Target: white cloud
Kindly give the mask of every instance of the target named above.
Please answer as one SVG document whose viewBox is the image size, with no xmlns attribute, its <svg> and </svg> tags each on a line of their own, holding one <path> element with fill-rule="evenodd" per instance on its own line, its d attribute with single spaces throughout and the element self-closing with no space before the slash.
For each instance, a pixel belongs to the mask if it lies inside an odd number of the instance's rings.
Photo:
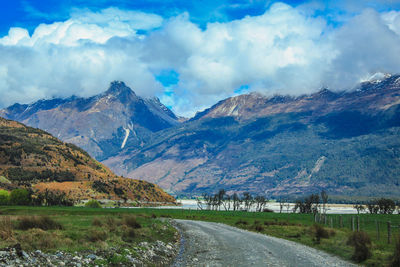
<svg viewBox="0 0 400 267">
<path fill-rule="evenodd" d="M 376 72 L 400 72 L 400 12 L 395 11 L 380 13 L 368 8 L 337 27 L 330 26 L 323 17 L 316 17 L 311 13 L 304 12 L 304 6 L 294 8 L 285 4 L 278 3 L 271 6 L 263 15 L 246 17 L 242 19 L 223 23 L 210 23 L 203 29 L 191 22 L 187 13 L 165 20 L 157 15 L 111 8 L 96 12 L 85 10 L 75 10 L 67 21 L 39 25 L 30 37 L 27 30 L 20 28 L 11 28 L 8 35 L 0 39 L 0 105 L 5 106 L 17 102 L 30 102 L 44 97 L 77 95 L 88 96 L 105 90 L 109 82 L 116 79 L 126 81 L 140 96 L 162 95 L 163 88 L 154 78 L 156 74 L 165 69 L 176 71 L 179 75 L 179 83 L 167 88 L 174 93 L 162 98 L 180 114 L 191 115 L 197 110 L 211 105 L 223 98 L 234 94 L 235 90 L 246 84 L 249 91 L 261 91 L 266 93 L 301 94 L 318 90 L 322 85 L 335 89 L 349 89 L 362 79 Z M 145 30 L 146 34 L 138 34 L 138 30 Z"/>
</svg>

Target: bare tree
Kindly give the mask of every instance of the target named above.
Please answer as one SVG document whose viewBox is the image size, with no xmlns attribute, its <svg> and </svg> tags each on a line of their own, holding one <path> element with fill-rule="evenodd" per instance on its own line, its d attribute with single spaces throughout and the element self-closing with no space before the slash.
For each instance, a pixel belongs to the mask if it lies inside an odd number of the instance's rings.
<svg viewBox="0 0 400 267">
<path fill-rule="evenodd" d="M 268 201 L 268 199 L 263 196 L 256 196 L 255 199 L 254 199 L 257 206 L 256 207 L 256 211 L 261 212 L 264 208 L 266 205 Z"/>
<path fill-rule="evenodd" d="M 321 193 L 322 204 L 323 214 L 326 214 L 327 209 L 328 195 L 324 189 Z"/>
<path fill-rule="evenodd" d="M 234 193 L 232 197 L 233 205 L 233 210 L 235 211 L 239 210 L 241 203 L 242 202 L 240 198 L 237 193 Z"/>
<path fill-rule="evenodd" d="M 365 211 L 365 207 L 361 204 L 357 204 L 353 206 L 357 211 L 358 214 L 361 214 L 359 213 Z"/>
</svg>

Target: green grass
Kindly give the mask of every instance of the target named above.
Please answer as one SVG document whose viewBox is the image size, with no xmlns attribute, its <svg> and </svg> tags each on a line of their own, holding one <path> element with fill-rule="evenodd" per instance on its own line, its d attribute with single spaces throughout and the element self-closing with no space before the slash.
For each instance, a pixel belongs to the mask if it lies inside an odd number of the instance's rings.
<svg viewBox="0 0 400 267">
<path fill-rule="evenodd" d="M 0 218 L 10 217 L 13 224 L 13 237 L 6 240 L 0 238 L 0 247 L 5 247 L 19 242 L 25 250 L 31 250 L 40 249 L 44 251 L 53 251 L 60 250 L 70 252 L 88 250 L 106 249 L 111 247 L 126 248 L 137 246 L 141 241 L 152 242 L 158 240 L 165 242 L 174 242 L 176 230 L 165 220 L 160 220 L 146 213 L 139 213 L 126 209 L 99 209 L 72 207 L 2 207 L 0 210 Z M 38 229 L 22 230 L 18 230 L 18 224 L 23 217 L 36 216 L 46 216 L 46 215 L 62 225 L 62 229 L 45 231 Z M 128 217 L 137 221 L 138 226 L 134 227 L 130 224 L 126 223 Z M 127 233 L 131 233 L 131 238 L 126 239 Z M 94 221 L 100 222 L 97 225 Z"/>
<path fill-rule="evenodd" d="M 168 242 L 172 241 L 175 232 L 169 224 L 160 220 L 154 219 L 154 217 L 198 220 L 223 223 L 240 228 L 294 241 L 316 248 L 341 257 L 350 261 L 353 253 L 353 248 L 346 244 L 348 237 L 351 233 L 351 217 L 357 215 L 341 215 L 344 228 L 339 228 L 339 215 L 328 215 L 328 225 L 323 226 L 330 232 L 335 232 L 328 238 L 321 238 L 320 244 L 316 242 L 315 236 L 313 215 L 307 214 L 263 213 L 223 211 L 206 211 L 171 209 L 136 208 L 132 209 L 117 208 L 113 209 L 94 209 L 83 207 L 0 207 L 1 215 L 19 216 L 32 215 L 49 215 L 64 226 L 64 230 L 54 231 L 73 242 L 62 245 L 59 249 L 70 251 L 101 248 L 113 245 L 123 246 L 127 243 L 117 235 L 110 234 L 106 241 L 93 244 L 87 241 L 87 233 L 93 228 L 92 222 L 95 217 L 102 221 L 110 217 L 122 220 L 127 215 L 135 215 L 142 228 L 134 230 L 137 232 L 133 242 L 162 240 Z M 361 214 L 360 219 L 360 228 L 370 236 L 372 241 L 372 257 L 361 264 L 368 266 L 384 266 L 389 263 L 394 250 L 396 238 L 400 233 L 400 228 L 393 228 L 392 244 L 387 244 L 387 221 L 391 221 L 392 225 L 400 225 L 400 215 L 379 215 Z M 375 220 L 380 223 L 380 240 L 377 239 Z M 331 217 L 334 228 L 329 228 Z M 245 222 L 238 225 L 238 221 Z M 78 245 L 75 241 L 81 241 Z"/>
</svg>

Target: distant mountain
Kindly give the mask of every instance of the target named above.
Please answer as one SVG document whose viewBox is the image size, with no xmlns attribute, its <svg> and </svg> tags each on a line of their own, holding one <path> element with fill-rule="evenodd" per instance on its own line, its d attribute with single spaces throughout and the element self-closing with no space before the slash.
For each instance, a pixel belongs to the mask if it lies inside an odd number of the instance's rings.
<svg viewBox="0 0 400 267">
<path fill-rule="evenodd" d="M 66 192 L 68 196 L 77 200 L 94 198 L 103 199 L 123 199 L 157 201 L 164 202 L 173 202 L 174 198 L 167 194 L 157 186 L 148 182 L 118 177 L 102 164 L 93 159 L 83 150 L 74 145 L 62 142 L 44 131 L 26 126 L 17 122 L 0 118 L 0 188 L 9 190 L 20 187 L 32 188 L 39 191 L 47 189 L 52 190 L 60 190 Z"/>
<path fill-rule="evenodd" d="M 43 129 L 60 139 L 66 142 L 72 143 L 88 151 L 90 155 L 98 160 L 102 160 L 116 154 L 124 148 L 142 146 L 153 133 L 179 124 L 178 118 L 156 98 L 144 99 L 138 96 L 122 82 L 111 82 L 110 88 L 105 93 L 88 98 L 71 97 L 67 99 L 59 99 L 41 100 L 29 105 L 15 104 L 0 111 L 0 116 L 9 119 L 18 121 L 32 127 Z"/>
<path fill-rule="evenodd" d="M 104 163 L 120 174 L 135 178 L 141 178 L 158 184 L 165 189 L 178 194 L 199 194 L 224 188 L 228 191 L 262 193 L 272 196 L 287 195 L 301 195 L 326 189 L 332 195 L 383 196 L 398 196 L 400 192 L 400 75 L 393 75 L 381 80 L 370 81 L 361 84 L 353 91 L 334 92 L 325 89 L 313 94 L 295 97 L 287 96 L 268 97 L 258 94 L 241 95 L 221 101 L 209 109 L 199 113 L 189 121 L 161 131 L 152 136 L 144 146 L 139 148 L 127 147 L 117 155 L 108 159 Z"/>
</svg>

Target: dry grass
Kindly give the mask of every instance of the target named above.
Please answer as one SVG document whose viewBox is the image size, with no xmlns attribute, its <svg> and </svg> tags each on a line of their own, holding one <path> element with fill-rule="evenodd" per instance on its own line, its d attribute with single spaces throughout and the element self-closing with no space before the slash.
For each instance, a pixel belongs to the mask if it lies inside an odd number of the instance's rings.
<svg viewBox="0 0 400 267">
<path fill-rule="evenodd" d="M 0 239 L 6 241 L 10 241 L 14 240 L 14 234 L 12 222 L 10 217 L 8 216 L 2 216 L 0 219 Z"/>
<path fill-rule="evenodd" d="M 40 250 L 52 249 L 57 248 L 61 242 L 65 242 L 60 240 L 60 236 L 58 234 L 54 233 L 47 232 L 41 229 L 35 228 L 26 231 L 20 234 L 18 238 L 19 241 L 25 249 L 42 249 Z"/>
<path fill-rule="evenodd" d="M 123 220 L 123 223 L 127 226 L 131 228 L 136 229 L 141 228 L 140 222 L 139 224 L 137 221 L 136 216 L 131 215 L 129 216 L 125 216 Z"/>
<path fill-rule="evenodd" d="M 63 229 L 62 225 L 48 216 L 25 216 L 18 219 L 18 222 L 17 229 L 22 230 L 26 230 L 36 228 L 44 230 L 54 230 Z"/>
<path fill-rule="evenodd" d="M 94 242 L 104 241 L 106 240 L 108 236 L 106 231 L 103 229 L 92 229 L 94 228 L 90 229 L 87 236 L 89 241 Z"/>
</svg>

